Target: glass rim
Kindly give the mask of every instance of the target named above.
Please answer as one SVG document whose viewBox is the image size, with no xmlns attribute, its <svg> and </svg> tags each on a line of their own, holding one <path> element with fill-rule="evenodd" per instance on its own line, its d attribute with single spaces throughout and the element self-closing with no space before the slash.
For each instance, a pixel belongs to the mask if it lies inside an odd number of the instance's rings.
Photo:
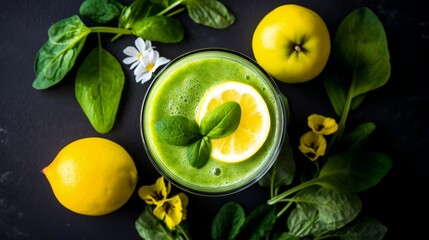
<svg viewBox="0 0 429 240">
<path fill-rule="evenodd" d="M 254 60 L 248 56 L 232 49 L 215 47 L 211 47 L 207 48 L 203 48 L 192 50 L 178 56 L 165 65 L 155 76 L 148 87 L 143 99 L 140 112 L 139 125 L 142 142 L 147 156 L 151 163 L 159 174 L 176 187 L 189 193 L 196 195 L 210 197 L 225 196 L 233 194 L 244 190 L 255 184 L 258 181 L 271 169 L 279 155 L 285 139 L 286 128 L 287 124 L 285 104 L 281 94 L 282 94 L 276 83 L 270 74 L 269 74 Z M 145 132 L 143 128 L 145 108 L 146 102 L 152 90 L 153 86 L 160 77 L 169 67 L 185 57 L 202 52 L 212 52 L 224 52 L 232 54 L 242 58 L 258 69 L 266 77 L 274 92 L 277 94 L 275 98 L 280 106 L 279 114 L 282 119 L 280 122 L 280 126 L 277 126 L 280 137 L 279 141 L 270 160 L 265 162 L 265 166 L 252 177 L 253 179 L 245 182 L 245 183 L 234 188 L 221 190 L 222 191 L 206 191 L 193 188 L 186 186 L 175 180 L 161 168 L 154 158 L 154 157 L 150 150 L 146 141 Z"/>
</svg>

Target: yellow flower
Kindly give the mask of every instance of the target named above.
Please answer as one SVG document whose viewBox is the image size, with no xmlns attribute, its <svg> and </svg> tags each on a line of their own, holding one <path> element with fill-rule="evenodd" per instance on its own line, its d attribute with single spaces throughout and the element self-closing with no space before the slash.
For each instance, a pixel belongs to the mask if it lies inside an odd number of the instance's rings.
<svg viewBox="0 0 429 240">
<path fill-rule="evenodd" d="M 162 201 L 162 204 L 157 205 L 154 210 L 153 213 L 157 218 L 163 220 L 169 229 L 172 229 L 179 224 L 182 220 L 186 219 L 186 208 L 188 203 L 188 199 L 186 195 L 182 193 L 180 193 L 170 198 L 166 199 Z"/>
<path fill-rule="evenodd" d="M 168 195 L 170 192 L 171 188 L 171 184 L 169 182 L 166 186 L 163 175 L 161 177 L 157 179 L 156 183 L 153 185 L 147 186 L 143 186 L 139 189 L 138 194 L 147 204 L 156 205 L 162 205 L 164 200 L 166 200 Z"/>
<path fill-rule="evenodd" d="M 308 125 L 312 130 L 314 132 L 318 134 L 329 135 L 337 131 L 338 127 L 338 125 L 335 120 L 335 119 L 316 114 L 313 114 L 308 117 Z"/>
<path fill-rule="evenodd" d="M 182 215 L 182 220 L 186 220 L 187 216 L 187 208 L 186 210 L 188 203 L 188 198 L 185 194 L 181 193 L 178 194 L 181 200 L 182 207 L 182 211 L 183 217 Z"/>
<path fill-rule="evenodd" d="M 311 160 L 314 161 L 318 159 L 319 157 L 324 155 L 327 147 L 327 143 L 326 140 L 323 135 L 315 133 L 316 132 L 310 131 L 301 136 L 300 141 L 299 150 L 307 157 Z"/>
<path fill-rule="evenodd" d="M 139 189 L 138 193 L 141 198 L 148 204 L 155 206 L 153 213 L 157 218 L 164 221 L 169 229 L 172 229 L 179 224 L 181 221 L 186 219 L 187 215 L 186 208 L 188 204 L 188 199 L 186 195 L 182 193 L 177 194 L 171 198 L 167 198 L 171 189 L 171 185 L 168 181 L 166 186 L 164 179 L 165 177 L 161 176 L 154 185 L 147 186 L 143 186 Z"/>
</svg>

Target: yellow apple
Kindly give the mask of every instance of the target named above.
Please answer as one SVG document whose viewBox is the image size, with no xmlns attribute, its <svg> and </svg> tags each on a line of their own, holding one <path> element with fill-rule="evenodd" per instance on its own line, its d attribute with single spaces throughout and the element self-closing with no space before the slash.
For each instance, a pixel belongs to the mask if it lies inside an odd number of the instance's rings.
<svg viewBox="0 0 429 240">
<path fill-rule="evenodd" d="M 277 80 L 288 83 L 299 83 L 309 81 L 319 75 L 325 67 L 328 60 L 331 48 L 330 37 L 328 29 L 323 19 L 315 12 L 308 8 L 294 4 L 286 4 L 276 8 L 263 17 L 254 31 L 252 42 L 252 48 L 255 59 L 265 70 Z"/>
</svg>

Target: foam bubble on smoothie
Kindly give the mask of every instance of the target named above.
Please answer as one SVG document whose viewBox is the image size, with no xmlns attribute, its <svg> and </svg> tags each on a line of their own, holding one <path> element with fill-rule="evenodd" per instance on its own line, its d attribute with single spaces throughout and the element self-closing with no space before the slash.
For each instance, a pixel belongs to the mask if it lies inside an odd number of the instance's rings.
<svg viewBox="0 0 429 240">
<path fill-rule="evenodd" d="M 188 96 L 183 95 L 181 96 L 180 97 L 180 101 L 184 102 L 185 104 L 188 100 Z"/>
<path fill-rule="evenodd" d="M 171 99 L 168 103 L 167 110 L 170 114 L 170 115 L 174 116 L 175 115 L 181 115 L 180 109 L 178 104 L 176 103 L 175 99 Z"/>
<path fill-rule="evenodd" d="M 211 171 L 211 173 L 217 176 L 221 175 L 222 172 L 221 169 L 216 167 L 217 168 L 213 168 Z"/>
<path fill-rule="evenodd" d="M 170 100 L 168 103 L 169 110 L 171 115 L 181 115 L 185 116 L 193 114 L 192 108 L 188 107 L 190 106 L 198 104 L 197 100 L 200 96 L 202 89 L 201 85 L 197 79 L 190 77 L 184 80 L 180 87 L 173 90 L 173 91 L 169 92 L 169 96 Z"/>
</svg>

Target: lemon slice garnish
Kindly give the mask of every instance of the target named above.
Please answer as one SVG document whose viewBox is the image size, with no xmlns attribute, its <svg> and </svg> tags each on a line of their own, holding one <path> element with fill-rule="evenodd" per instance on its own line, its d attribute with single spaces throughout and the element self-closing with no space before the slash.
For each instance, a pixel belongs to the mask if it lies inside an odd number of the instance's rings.
<svg viewBox="0 0 429 240">
<path fill-rule="evenodd" d="M 249 85 L 239 82 L 230 81 L 221 84 L 209 89 L 203 97 L 196 112 L 197 123 L 199 124 L 206 113 L 210 111 L 224 102 L 233 101 L 237 102 L 241 108 L 241 116 L 240 123 L 236 131 L 232 134 L 224 138 L 218 139 L 212 139 L 212 148 L 211 157 L 223 162 L 234 163 L 248 159 L 252 156 L 261 148 L 268 136 L 270 128 L 270 116 L 268 108 L 263 98 L 256 89 Z"/>
</svg>

